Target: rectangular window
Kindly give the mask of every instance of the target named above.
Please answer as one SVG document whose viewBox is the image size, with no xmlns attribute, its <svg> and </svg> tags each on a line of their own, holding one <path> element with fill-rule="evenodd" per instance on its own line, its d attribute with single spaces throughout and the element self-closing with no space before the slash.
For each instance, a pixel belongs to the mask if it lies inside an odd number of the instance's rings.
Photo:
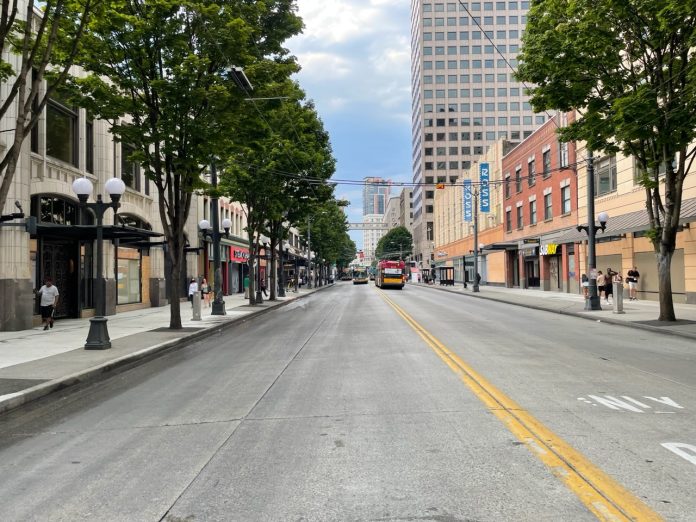
<svg viewBox="0 0 696 522">
<path fill-rule="evenodd" d="M 615 156 L 614 155 L 603 158 L 595 163 L 595 195 L 600 196 L 617 190 L 617 173 Z"/>
<path fill-rule="evenodd" d="M 522 183 L 521 168 L 517 168 L 515 172 L 516 193 L 520 193 L 522 190 Z"/>
<path fill-rule="evenodd" d="M 118 304 L 124 304 L 137 303 L 141 302 L 141 254 L 139 249 L 118 247 L 117 271 Z"/>
<path fill-rule="evenodd" d="M 533 158 L 532 160 L 528 162 L 528 186 L 530 187 L 534 186 L 536 181 L 535 161 Z"/>
<path fill-rule="evenodd" d="M 78 167 L 78 115 L 76 110 L 53 99 L 49 99 L 46 108 L 46 154 L 51 157 L 72 165 Z"/>
<path fill-rule="evenodd" d="M 567 214 L 571 212 L 571 201 L 570 186 L 568 185 L 561 188 L 562 208 L 562 213 Z"/>
<path fill-rule="evenodd" d="M 536 200 L 533 200 L 529 202 L 530 224 L 531 225 L 535 225 L 537 222 L 537 213 Z"/>
<path fill-rule="evenodd" d="M 88 119 L 86 122 L 85 141 L 86 151 L 85 170 L 90 173 L 94 173 L 94 128 L 92 119 Z"/>
<path fill-rule="evenodd" d="M 523 206 L 521 206 L 523 205 L 517 206 L 517 229 L 522 229 L 524 225 L 523 224 Z"/>
<path fill-rule="evenodd" d="M 546 178 L 551 175 L 551 153 L 550 149 L 543 152 L 542 156 L 543 168 L 543 177 Z"/>
<path fill-rule="evenodd" d="M 504 187 L 505 191 L 505 199 L 509 199 L 511 196 L 511 181 L 510 176 L 508 173 L 505 177 Z"/>
<path fill-rule="evenodd" d="M 512 211 L 510 210 L 506 210 L 505 216 L 506 226 L 506 231 L 511 233 L 512 229 Z"/>
<path fill-rule="evenodd" d="M 552 195 L 553 194 L 549 193 L 544 195 L 544 220 L 548 220 L 552 219 L 553 215 L 552 206 Z"/>
<path fill-rule="evenodd" d="M 139 192 L 141 187 L 140 182 L 140 167 L 129 158 L 135 151 L 134 147 L 122 144 L 121 151 L 121 178 L 126 185 L 127 186 Z"/>
</svg>

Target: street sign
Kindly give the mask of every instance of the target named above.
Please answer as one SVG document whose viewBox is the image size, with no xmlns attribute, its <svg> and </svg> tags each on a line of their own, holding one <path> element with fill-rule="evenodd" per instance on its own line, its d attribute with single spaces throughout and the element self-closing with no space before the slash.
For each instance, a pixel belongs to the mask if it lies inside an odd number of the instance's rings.
<svg viewBox="0 0 696 522">
<path fill-rule="evenodd" d="M 490 195 L 489 182 L 490 172 L 488 163 L 481 163 L 480 166 L 480 212 L 490 212 Z"/>
<path fill-rule="evenodd" d="M 464 222 L 471 222 L 473 219 L 472 184 L 470 179 L 464 179 L 463 182 L 463 200 Z"/>
</svg>

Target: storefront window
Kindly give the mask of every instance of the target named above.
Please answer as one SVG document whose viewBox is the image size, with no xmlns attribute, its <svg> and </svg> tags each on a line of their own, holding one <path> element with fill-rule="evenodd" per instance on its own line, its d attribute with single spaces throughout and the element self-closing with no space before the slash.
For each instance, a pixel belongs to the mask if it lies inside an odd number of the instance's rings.
<svg viewBox="0 0 696 522">
<path fill-rule="evenodd" d="M 137 303 L 141 302 L 141 256 L 140 251 L 136 249 L 120 247 L 118 250 L 118 278 L 117 282 L 118 296 L 118 304 L 124 304 Z"/>
</svg>

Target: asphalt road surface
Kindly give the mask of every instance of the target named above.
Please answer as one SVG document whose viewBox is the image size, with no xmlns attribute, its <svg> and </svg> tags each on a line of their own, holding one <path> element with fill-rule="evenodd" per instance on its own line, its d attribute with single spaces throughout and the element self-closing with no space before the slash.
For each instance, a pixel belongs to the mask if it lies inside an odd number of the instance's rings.
<svg viewBox="0 0 696 522">
<path fill-rule="evenodd" d="M 249 521 L 471 521 L 696 520 L 696 347 L 692 341 L 416 287 L 388 291 L 342 283 L 225 332 L 94 385 L 46 400 L 0 418 L 0 520 Z"/>
</svg>

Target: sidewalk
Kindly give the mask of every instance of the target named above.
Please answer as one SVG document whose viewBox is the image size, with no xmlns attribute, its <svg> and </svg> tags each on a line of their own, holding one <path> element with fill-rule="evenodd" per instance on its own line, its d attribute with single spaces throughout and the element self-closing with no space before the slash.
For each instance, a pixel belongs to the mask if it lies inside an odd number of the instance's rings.
<svg viewBox="0 0 696 522">
<path fill-rule="evenodd" d="M 89 319 L 69 319 L 56 321 L 53 329 L 44 331 L 42 326 L 27 330 L 11 332 L 0 332 L 0 414 L 28 402 L 68 386 L 97 379 L 100 375 L 147 358 L 153 357 L 159 352 L 188 344 L 229 326 L 328 287 L 324 286 L 316 289 L 301 289 L 299 293 L 290 292 L 275 302 L 265 301 L 262 305 L 250 306 L 242 293 L 224 297 L 227 315 L 211 316 L 211 308 L 202 308 L 202 321 L 193 321 L 191 305 L 187 302 L 181 302 L 182 330 L 169 330 L 170 306 L 124 312 L 108 317 L 108 329 L 112 347 L 104 350 L 85 350 L 84 346 L 89 329 Z"/>
<path fill-rule="evenodd" d="M 510 288 L 482 285 L 478 293 L 473 293 L 471 283 L 466 290 L 459 284 L 453 286 L 426 285 L 418 282 L 418 286 L 465 295 L 469 297 L 497 301 L 560 314 L 573 315 L 587 319 L 689 338 L 696 339 L 696 305 L 682 304 L 674 304 L 677 322 L 668 322 L 658 321 L 659 313 L 659 302 L 645 300 L 629 301 L 626 297 L 623 302 L 623 314 L 613 312 L 613 301 L 607 304 L 602 298 L 601 303 L 602 311 L 588 311 L 584 310 L 585 300 L 583 295 L 531 289 Z"/>
</svg>

